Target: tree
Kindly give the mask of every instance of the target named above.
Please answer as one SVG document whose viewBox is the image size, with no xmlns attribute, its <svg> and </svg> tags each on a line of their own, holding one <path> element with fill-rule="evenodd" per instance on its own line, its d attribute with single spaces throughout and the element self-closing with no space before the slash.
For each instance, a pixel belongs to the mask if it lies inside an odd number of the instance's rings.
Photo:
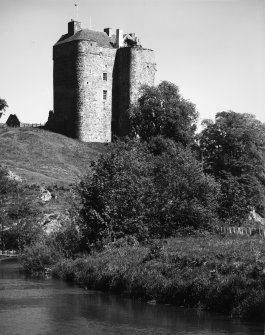
<svg viewBox="0 0 265 335">
<path fill-rule="evenodd" d="M 0 98 L 0 100 L 0 119 L 3 114 L 3 112 L 1 112 L 1 111 L 5 111 L 5 110 L 8 106 L 6 101 L 5 100 Z"/>
<path fill-rule="evenodd" d="M 16 187 L 16 183 L 8 178 L 8 171 L 2 167 L 0 165 L 0 218 L 1 240 L 1 250 L 4 251 L 5 249 L 5 232 L 7 224 L 7 209 L 11 202 L 12 204 L 12 197 L 11 195 L 15 193 Z"/>
<path fill-rule="evenodd" d="M 129 114 L 131 133 L 133 137 L 138 136 L 145 141 L 149 141 L 152 137 L 161 136 L 172 139 L 177 142 L 181 143 L 185 146 L 193 143 L 196 129 L 196 123 L 198 118 L 198 114 L 194 104 L 187 100 L 183 99 L 179 92 L 178 87 L 172 83 L 163 80 L 157 87 L 151 86 L 143 86 L 141 90 L 141 95 L 136 104 L 130 107 Z"/>
<path fill-rule="evenodd" d="M 35 241 L 42 232 L 42 228 L 37 220 L 40 213 L 37 205 L 31 197 L 29 196 L 25 185 L 10 177 L 8 170 L 0 166 L 0 218 L 1 240 L 1 250 L 10 249 L 21 249 Z"/>
<path fill-rule="evenodd" d="M 239 224 L 246 219 L 253 208 L 259 212 L 264 214 L 265 200 L 265 171 L 264 167 L 265 139 L 265 125 L 255 119 L 254 115 L 236 113 L 232 111 L 217 113 L 214 123 L 208 120 L 204 121 L 205 128 L 201 133 L 199 138 L 201 153 L 205 171 L 216 177 L 221 183 L 222 195 L 221 199 L 220 212 L 221 217 L 230 222 Z"/>
<path fill-rule="evenodd" d="M 179 231 L 188 230 L 209 229 L 214 223 L 216 219 L 215 211 L 218 192 L 218 186 L 211 177 L 204 175 L 201 164 L 195 159 L 190 151 L 180 146 L 173 141 L 159 137 L 153 139 L 148 143 L 133 141 L 123 143 L 119 142 L 112 144 L 110 151 L 103 156 L 93 167 L 93 174 L 85 176 L 78 188 L 82 205 L 80 213 L 81 221 L 80 226 L 86 246 L 97 245 L 130 235 L 135 237 L 139 240 L 173 236 Z"/>
</svg>

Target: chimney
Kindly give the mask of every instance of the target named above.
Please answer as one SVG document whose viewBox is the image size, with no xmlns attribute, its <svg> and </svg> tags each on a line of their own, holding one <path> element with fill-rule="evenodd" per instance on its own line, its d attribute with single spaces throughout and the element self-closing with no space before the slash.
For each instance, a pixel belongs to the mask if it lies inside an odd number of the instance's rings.
<svg viewBox="0 0 265 335">
<path fill-rule="evenodd" d="M 112 28 L 105 28 L 104 31 L 109 37 L 111 37 L 113 33 L 112 30 Z"/>
<path fill-rule="evenodd" d="M 120 29 L 116 29 L 116 47 L 118 48 L 123 47 L 124 43 L 122 42 L 124 42 L 123 35 L 123 31 Z"/>
<path fill-rule="evenodd" d="M 68 23 L 68 35 L 71 36 L 75 34 L 76 33 L 81 30 L 81 22 L 76 21 L 72 20 L 69 22 Z"/>
</svg>

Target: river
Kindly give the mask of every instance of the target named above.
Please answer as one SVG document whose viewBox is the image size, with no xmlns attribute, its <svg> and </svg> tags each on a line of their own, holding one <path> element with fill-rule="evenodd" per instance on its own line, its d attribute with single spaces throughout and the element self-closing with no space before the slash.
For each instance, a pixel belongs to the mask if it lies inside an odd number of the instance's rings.
<svg viewBox="0 0 265 335">
<path fill-rule="evenodd" d="M 70 335 L 98 335 L 105 334 L 154 335 L 158 334 L 165 335 L 177 334 L 184 335 L 222 335 L 226 334 L 243 335 L 247 334 L 252 335 L 263 334 L 263 325 L 229 318 L 223 315 L 164 305 L 151 305 L 119 296 L 93 291 L 87 291 L 55 279 L 36 279 L 28 278 L 19 272 L 19 264 L 14 260 L 0 261 L 0 335 L 53 335 L 57 334 Z"/>
</svg>

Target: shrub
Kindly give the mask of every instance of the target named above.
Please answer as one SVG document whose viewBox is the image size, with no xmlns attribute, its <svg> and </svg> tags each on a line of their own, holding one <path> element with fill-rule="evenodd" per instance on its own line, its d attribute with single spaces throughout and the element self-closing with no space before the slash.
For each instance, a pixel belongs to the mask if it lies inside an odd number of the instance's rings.
<svg viewBox="0 0 265 335">
<path fill-rule="evenodd" d="M 74 257 L 74 255 L 78 253 L 80 250 L 81 233 L 80 232 L 77 225 L 74 220 L 68 219 L 67 218 L 62 222 L 61 223 L 61 229 L 53 233 L 51 237 L 53 238 L 57 248 L 62 254 L 63 255 L 68 258 Z"/>
<path fill-rule="evenodd" d="M 264 320 L 265 293 L 265 278 L 261 274 L 256 278 L 256 268 L 264 268 L 265 253 L 264 244 L 260 244 L 259 240 L 223 238 L 216 236 L 211 236 L 211 238 L 197 237 L 174 238 L 161 243 L 154 241 L 145 246 L 134 246 L 126 245 L 116 246 L 112 244 L 103 251 L 81 258 L 61 262 L 55 266 L 54 273 L 61 278 L 73 281 L 89 288 L 125 293 L 135 298 L 147 301 L 154 300 L 160 303 L 168 303 L 181 306 L 201 308 L 244 317 L 250 319 Z M 226 272 L 222 271 L 220 264 L 226 262 Z"/>
<path fill-rule="evenodd" d="M 84 237 L 83 241 L 86 248 L 93 246 L 99 248 L 117 239 L 130 235 L 141 241 L 151 238 L 158 238 L 171 236 L 184 229 L 197 230 L 211 229 L 217 220 L 216 213 L 216 203 L 219 190 L 218 186 L 212 178 L 204 175 L 201 164 L 196 161 L 191 151 L 178 145 L 174 141 L 157 138 L 148 144 L 133 141 L 125 143 L 119 142 L 112 145 L 109 153 L 105 154 L 92 168 L 94 174 L 85 176 L 78 187 L 82 205 L 80 213 L 82 221 L 80 227 Z"/>
<path fill-rule="evenodd" d="M 265 290 L 251 290 L 251 291 L 243 301 L 239 303 L 239 306 L 234 310 L 235 314 L 239 314 L 245 318 L 253 320 L 264 320 L 265 318 Z"/>
<path fill-rule="evenodd" d="M 33 274 L 39 274 L 43 273 L 49 269 L 59 261 L 60 257 L 58 250 L 53 246 L 45 241 L 37 242 L 31 246 L 26 247 L 21 257 L 21 261 L 25 272 Z"/>
</svg>

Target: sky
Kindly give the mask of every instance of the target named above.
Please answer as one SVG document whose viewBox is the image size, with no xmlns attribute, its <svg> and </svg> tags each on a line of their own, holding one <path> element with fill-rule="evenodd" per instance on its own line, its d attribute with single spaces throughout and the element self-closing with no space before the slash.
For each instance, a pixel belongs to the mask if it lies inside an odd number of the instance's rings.
<svg viewBox="0 0 265 335">
<path fill-rule="evenodd" d="M 75 3 L 78 3 L 78 18 L 84 28 L 89 28 L 91 23 L 92 30 L 103 31 L 105 27 L 120 28 L 127 33 L 135 32 L 141 40 L 143 47 L 155 50 L 157 67 L 156 84 L 164 80 L 171 81 L 179 87 L 181 95 L 195 104 L 200 115 L 200 121 L 206 118 L 214 119 L 216 113 L 228 110 L 237 112 L 254 114 L 260 121 L 265 122 L 265 0 L 59 0 L 0 0 L 0 98 L 5 99 L 9 106 L 1 122 L 5 121 L 9 114 L 17 114 L 21 122 L 43 123 L 47 121 L 49 110 L 53 109 L 53 72 L 52 47 L 61 36 L 66 33 L 68 21 L 77 18 Z"/>
</svg>

